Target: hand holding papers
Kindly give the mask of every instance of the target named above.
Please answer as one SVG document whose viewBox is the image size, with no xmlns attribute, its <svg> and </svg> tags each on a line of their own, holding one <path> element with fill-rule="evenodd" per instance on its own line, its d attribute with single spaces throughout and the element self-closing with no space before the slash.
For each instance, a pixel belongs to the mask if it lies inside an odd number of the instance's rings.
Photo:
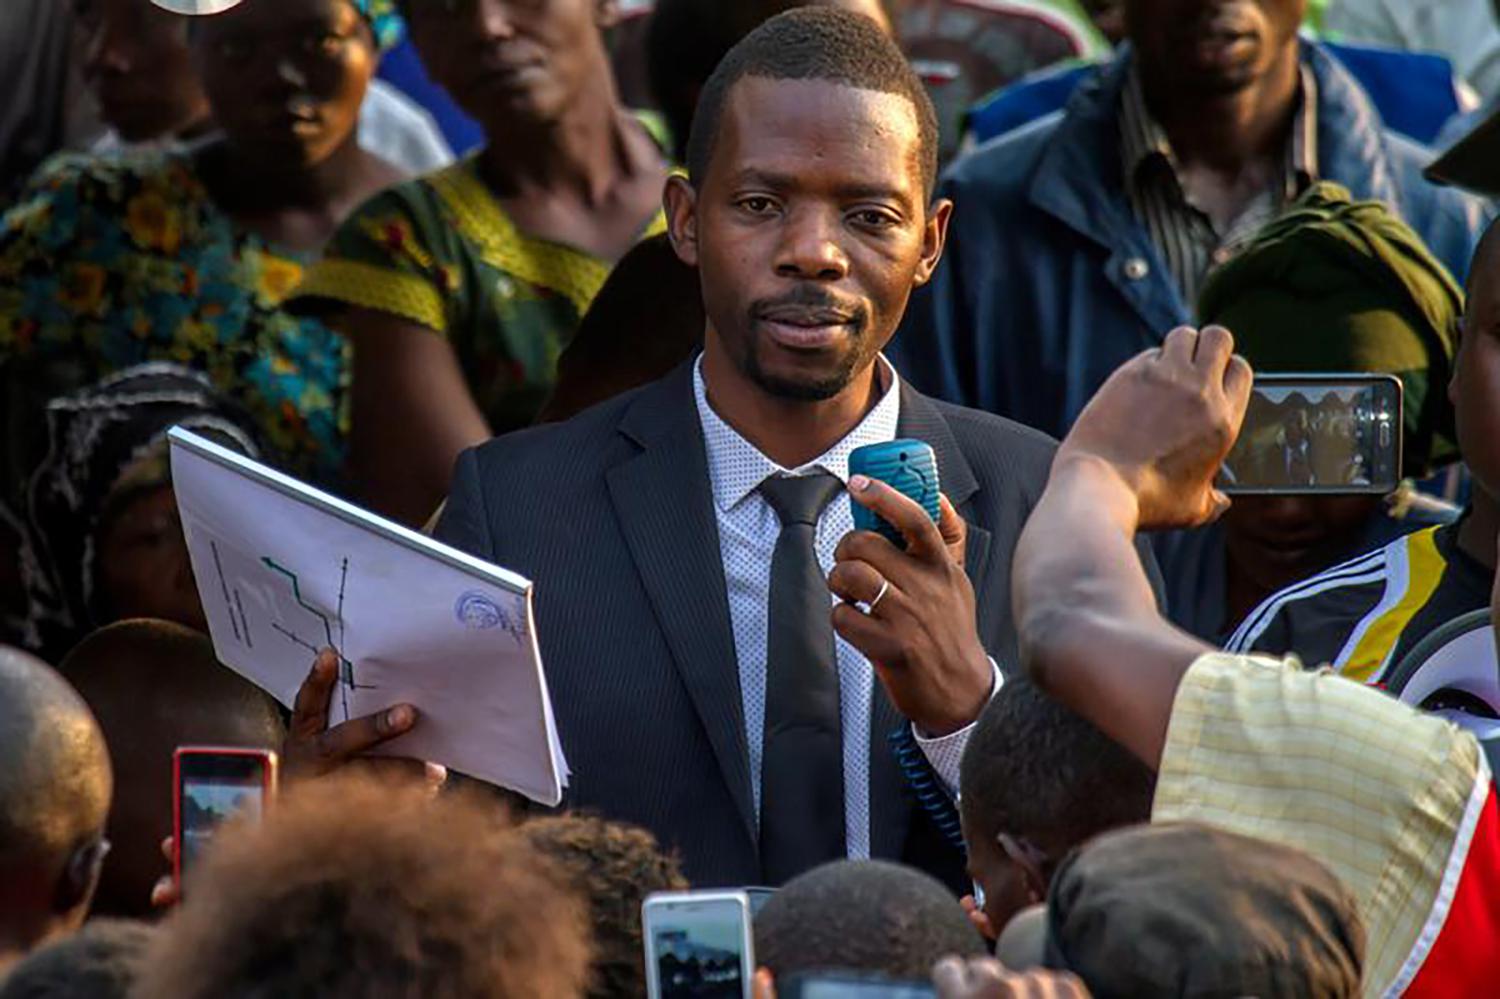
<svg viewBox="0 0 1500 999">
<path fill-rule="evenodd" d="M 534 631 L 530 582 L 337 499 L 176 427 L 170 434 L 173 483 L 201 599 L 218 658 L 290 707 L 317 651 L 330 646 L 339 654 L 339 681 L 330 705 L 330 726 L 403 703 L 417 707 L 421 721 L 411 731 L 383 745 L 382 752 L 427 760 L 516 791 L 546 805 L 559 804 L 568 773 L 558 737 Z"/>
</svg>

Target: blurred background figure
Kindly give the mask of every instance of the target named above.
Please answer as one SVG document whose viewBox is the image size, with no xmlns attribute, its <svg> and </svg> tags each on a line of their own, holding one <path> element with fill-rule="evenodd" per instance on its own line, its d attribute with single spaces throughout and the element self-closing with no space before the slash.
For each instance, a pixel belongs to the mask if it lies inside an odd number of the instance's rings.
<svg viewBox="0 0 1500 999">
<path fill-rule="evenodd" d="M 77 932 L 41 947 L 12 969 L 8 976 L 0 977 L 0 999 L 128 999 L 141 972 L 155 932 L 149 925 L 126 920 L 92 919 Z"/>
<path fill-rule="evenodd" d="M 15 191 L 45 158 L 61 148 L 79 148 L 98 127 L 93 108 L 84 96 L 85 86 L 73 55 L 73 28 L 69 5 L 63 0 L 11 0 L 0 5 L 0 94 L 8 95 L 0 105 L 0 208 L 8 204 Z"/>
<path fill-rule="evenodd" d="M 56 659 L 92 629 L 126 617 L 156 617 L 206 631 L 206 625 L 172 489 L 167 438 L 168 429 L 177 424 L 251 458 L 267 459 L 249 415 L 217 392 L 205 375 L 177 365 L 156 363 L 130 368 L 95 385 L 53 400 L 46 410 L 46 456 L 33 477 L 27 498 L 22 564 L 27 600 L 24 635 L 28 643 Z"/>
<path fill-rule="evenodd" d="M 646 125 L 618 103 L 601 32 L 612 23 L 614 6 L 597 0 L 565 0 L 532 7 L 481 0 L 459 4 L 411 4 L 406 11 L 413 41 L 437 82 L 484 127 L 489 142 L 482 151 L 447 169 L 398 186 L 365 203 L 338 232 L 323 263 L 309 271 L 298 293 L 300 306 L 326 316 L 353 341 L 351 469 L 364 502 L 377 511 L 420 526 L 445 497 L 454 460 L 462 448 L 531 423 L 552 388 L 559 353 L 617 260 L 642 238 L 662 231 L 661 192 L 668 168 L 663 149 Z"/>
<path fill-rule="evenodd" d="M 260 995 L 378 995 L 400 982 L 399 995 L 577 999 L 583 995 L 589 968 L 586 907 L 546 858 L 504 827 L 491 803 L 459 793 L 433 797 L 422 789 L 331 777 L 283 792 L 273 819 L 259 826 L 226 826 L 188 880 L 184 901 L 168 920 L 150 953 L 139 994 L 199 999 Z"/>
<path fill-rule="evenodd" d="M 584 315 L 573 338 L 559 356 L 556 386 L 537 418 L 540 423 L 566 419 L 599 402 L 662 377 L 701 349 L 706 321 L 697 272 L 680 261 L 665 234 L 645 239 L 621 259 Z"/>
<path fill-rule="evenodd" d="M 1412 230 L 1382 203 L 1355 201 L 1339 186 L 1320 182 L 1246 243 L 1238 256 L 1209 275 L 1198 304 L 1199 321 L 1233 330 L 1239 352 L 1261 373 L 1373 372 L 1399 375 L 1404 393 L 1403 467 L 1406 478 L 1418 481 L 1457 459 L 1453 406 L 1447 395 L 1463 306 L 1463 291 Z M 1199 531 L 1159 536 L 1155 544 L 1168 586 L 1168 612 L 1177 624 L 1210 641 L 1221 641 L 1259 604 L 1276 591 L 1412 532 L 1457 518 L 1458 508 L 1409 501 L 1407 486 L 1400 495 L 1240 496 L 1221 522 Z M 1300 460 L 1310 475 L 1316 455 L 1310 452 Z"/>
<path fill-rule="evenodd" d="M 113 767 L 115 798 L 107 826 L 111 850 L 104 863 L 92 914 L 147 919 L 155 915 L 150 906 L 151 888 L 164 868 L 160 845 L 172 832 L 172 757 L 177 745 L 206 745 L 279 750 L 286 732 L 281 710 L 270 696 L 216 660 L 210 640 L 203 634 L 164 620 L 136 619 L 111 624 L 89 635 L 63 658 L 58 668 L 89 706 L 103 731 Z"/>
<path fill-rule="evenodd" d="M 189 36 L 191 19 L 171 13 L 148 0 L 71 0 L 82 68 L 107 129 L 89 147 L 95 153 L 149 145 L 164 148 L 191 144 L 213 134 L 214 124 L 209 99 L 192 60 Z M 360 109 L 357 130 L 360 146 L 410 174 L 438 168 L 452 161 L 452 152 L 429 114 L 391 85 L 372 77 Z M 385 51 L 401 40 L 403 29 L 393 0 L 353 0 L 369 17 L 379 49 Z"/>
<path fill-rule="evenodd" d="M 0 758 L 6 761 L 0 769 L 0 978 L 30 950 L 76 930 L 84 922 L 108 846 L 104 831 L 112 793 L 110 762 L 101 730 L 83 701 L 50 666 L 19 650 L 0 646 Z"/>
<path fill-rule="evenodd" d="M 1500 96 L 1500 27 L 1496 21 L 1495 0 L 1328 0 L 1321 16 L 1321 28 L 1335 39 L 1440 55 L 1449 60 L 1458 76 L 1486 100 Z"/>
</svg>

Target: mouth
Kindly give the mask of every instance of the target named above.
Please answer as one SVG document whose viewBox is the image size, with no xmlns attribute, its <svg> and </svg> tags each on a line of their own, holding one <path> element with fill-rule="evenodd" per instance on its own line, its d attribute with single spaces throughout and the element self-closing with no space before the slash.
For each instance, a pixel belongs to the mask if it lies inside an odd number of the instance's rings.
<svg viewBox="0 0 1500 999">
<path fill-rule="evenodd" d="M 535 61 L 515 62 L 496 61 L 483 64 L 475 78 L 475 87 L 486 88 L 516 90 L 525 88 L 544 72 L 544 64 Z"/>
<path fill-rule="evenodd" d="M 821 350 L 831 346 L 846 336 L 852 335 L 856 322 L 854 312 L 834 308 L 785 305 L 767 308 L 759 311 L 757 318 L 761 326 L 775 343 L 787 349 L 803 351 Z"/>
</svg>

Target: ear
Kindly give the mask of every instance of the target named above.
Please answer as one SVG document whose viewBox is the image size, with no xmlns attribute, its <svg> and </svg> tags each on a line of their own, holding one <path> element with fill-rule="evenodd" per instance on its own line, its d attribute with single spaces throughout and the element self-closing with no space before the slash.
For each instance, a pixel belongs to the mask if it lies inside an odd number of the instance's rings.
<svg viewBox="0 0 1500 999">
<path fill-rule="evenodd" d="M 689 266 L 696 267 L 699 260 L 697 210 L 698 193 L 686 178 L 677 173 L 668 177 L 663 196 L 669 239 L 679 259 Z"/>
<path fill-rule="evenodd" d="M 74 912 L 86 911 L 88 903 L 92 898 L 100 877 L 104 860 L 110 849 L 109 842 L 100 834 L 86 843 L 76 847 L 67 859 L 56 887 L 53 904 L 54 913 L 59 916 Z"/>
<path fill-rule="evenodd" d="M 922 286 L 929 282 L 937 267 L 945 247 L 953 208 L 953 201 L 944 198 L 935 200 L 929 210 L 923 234 L 922 254 L 914 278 L 914 286 Z"/>
<path fill-rule="evenodd" d="M 595 7 L 595 17 L 596 23 L 600 30 L 606 31 L 617 26 L 622 18 L 618 0 L 596 0 Z"/>
</svg>

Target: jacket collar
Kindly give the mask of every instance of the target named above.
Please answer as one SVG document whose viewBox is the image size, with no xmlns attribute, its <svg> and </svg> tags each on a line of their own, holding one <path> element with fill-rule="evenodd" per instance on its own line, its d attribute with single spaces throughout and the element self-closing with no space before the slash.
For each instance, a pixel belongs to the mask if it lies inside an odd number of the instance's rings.
<svg viewBox="0 0 1500 999">
<path fill-rule="evenodd" d="M 1145 228 L 1132 215 L 1125 187 L 1119 115 L 1134 55 L 1127 43 L 1116 58 L 1080 84 L 1047 142 L 1027 185 L 1031 203 L 1108 252 L 1105 273 L 1150 326 L 1164 332 L 1191 315 L 1165 270 Z M 1383 200 L 1401 210 L 1402 201 L 1385 146 L 1383 128 L 1372 103 L 1352 75 L 1317 43 L 1302 41 L 1301 58 L 1315 80 L 1317 135 L 1320 174 L 1350 188 L 1355 197 Z M 1142 275 L 1138 261 L 1158 263 Z"/>
</svg>

